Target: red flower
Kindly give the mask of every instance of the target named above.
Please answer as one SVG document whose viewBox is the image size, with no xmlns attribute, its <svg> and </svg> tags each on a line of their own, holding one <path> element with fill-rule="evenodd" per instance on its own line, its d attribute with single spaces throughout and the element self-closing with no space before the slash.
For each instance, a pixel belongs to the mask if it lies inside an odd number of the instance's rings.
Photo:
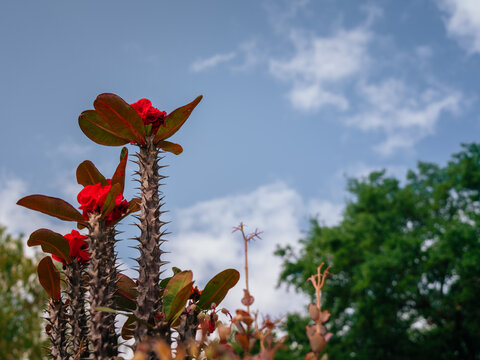
<svg viewBox="0 0 480 360">
<path fill-rule="evenodd" d="M 76 258 L 78 262 L 83 263 L 87 262 L 89 259 L 89 253 L 85 251 L 88 247 L 88 243 L 85 240 L 88 236 L 80 234 L 77 230 L 73 230 L 70 234 L 63 235 L 68 242 L 70 247 L 70 255 L 72 258 Z M 53 259 L 63 263 L 64 266 L 66 264 L 65 260 L 53 254 L 52 255 Z"/>
<path fill-rule="evenodd" d="M 193 301 L 198 301 L 202 293 L 202 290 L 199 290 L 197 286 L 193 287 L 192 286 L 191 294 L 189 298 L 190 299 L 195 300 Z"/>
<path fill-rule="evenodd" d="M 89 214 L 96 213 L 100 213 L 106 199 L 107 195 L 111 188 L 111 179 L 107 179 L 108 185 L 104 186 L 100 183 L 93 185 L 88 185 L 81 190 L 77 197 L 78 202 L 81 204 L 80 209 L 83 210 L 83 216 L 85 220 L 88 220 Z M 129 205 L 128 201 L 124 199 L 123 194 L 118 194 L 115 200 L 115 207 L 105 218 L 105 224 L 108 225 L 121 217 L 128 209 Z"/>
<path fill-rule="evenodd" d="M 151 134 L 155 135 L 159 127 L 165 125 L 165 116 L 167 115 L 165 111 L 161 111 L 158 109 L 152 106 L 151 101 L 147 99 L 140 99 L 140 100 L 130 105 L 139 113 L 139 114 L 142 119 L 144 124 L 148 125 L 152 124 L 152 130 Z"/>
</svg>

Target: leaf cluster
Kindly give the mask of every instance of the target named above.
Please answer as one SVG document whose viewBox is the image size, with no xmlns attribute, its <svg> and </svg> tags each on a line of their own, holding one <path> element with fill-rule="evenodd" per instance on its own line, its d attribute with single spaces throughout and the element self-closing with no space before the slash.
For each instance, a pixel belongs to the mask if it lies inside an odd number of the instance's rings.
<svg viewBox="0 0 480 360">
<path fill-rule="evenodd" d="M 0 359 L 5 360 L 26 358 L 34 360 L 42 359 L 44 353 L 43 348 L 46 344 L 46 337 L 42 335 L 42 311 L 44 307 L 45 297 L 43 290 L 39 288 L 35 280 L 35 271 L 37 254 L 33 257 L 25 257 L 23 239 L 7 235 L 5 228 L 0 227 Z"/>
<path fill-rule="evenodd" d="M 420 161 L 416 170 L 409 171 L 405 183 L 386 175 L 384 171 L 371 173 L 368 177 L 348 180 L 348 189 L 353 198 L 347 203 L 341 223 L 336 226 L 325 226 L 313 219 L 307 236 L 301 242 L 301 249 L 298 253 L 289 247 L 279 248 L 276 254 L 284 260 L 280 281 L 312 296 L 313 292 L 306 282 L 316 265 L 325 260 L 336 270 L 329 281 L 329 289 L 325 297 L 325 305 L 333 315 L 328 329 L 335 334 L 328 346 L 331 358 L 354 359 L 423 359 L 427 357 L 438 359 L 480 359 L 480 310 L 478 303 L 480 284 L 480 144 L 468 144 L 444 166 Z"/>
</svg>

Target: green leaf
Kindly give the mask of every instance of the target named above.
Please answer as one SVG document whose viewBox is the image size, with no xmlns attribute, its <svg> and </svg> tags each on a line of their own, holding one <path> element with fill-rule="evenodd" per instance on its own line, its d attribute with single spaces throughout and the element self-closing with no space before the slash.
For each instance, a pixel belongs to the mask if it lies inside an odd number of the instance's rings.
<svg viewBox="0 0 480 360">
<path fill-rule="evenodd" d="M 136 321 L 134 316 L 129 316 L 122 327 L 121 331 L 121 335 L 124 340 L 129 340 L 133 338 L 133 334 L 136 327 Z"/>
<path fill-rule="evenodd" d="M 105 215 L 111 212 L 115 207 L 115 200 L 117 196 L 121 193 L 121 187 L 119 183 L 112 185 L 110 190 L 107 194 L 104 205 L 103 205 L 101 213 Z"/>
<path fill-rule="evenodd" d="M 95 307 L 95 309 L 93 310 L 98 311 L 112 313 L 119 313 L 119 311 L 118 310 L 107 307 Z"/>
<path fill-rule="evenodd" d="M 33 232 L 30 236 L 27 242 L 27 246 L 35 246 L 40 245 L 43 251 L 47 253 L 53 254 L 63 259 L 68 263 L 71 263 L 70 251 L 70 247 L 68 241 L 62 235 L 52 231 L 48 229 L 40 229 Z"/>
<path fill-rule="evenodd" d="M 104 120 L 118 136 L 124 138 L 142 145 L 145 144 L 145 127 L 141 118 L 137 111 L 130 105 L 117 95 L 109 93 L 105 93 L 99 95 L 94 102 L 94 106 L 96 111 L 102 120 Z"/>
<path fill-rule="evenodd" d="M 171 280 L 171 277 L 167 277 L 167 278 L 162 279 L 160 283 L 160 287 L 163 289 L 165 289 L 165 288 L 170 280 Z"/>
<path fill-rule="evenodd" d="M 204 97 L 201 95 L 194 100 L 190 103 L 179 108 L 173 111 L 165 117 L 165 125 L 160 127 L 157 132 L 154 139 L 155 143 L 157 143 L 170 137 L 180 129 L 180 128 L 188 118 L 193 110 L 202 99 Z"/>
<path fill-rule="evenodd" d="M 183 149 L 181 145 L 167 141 L 163 140 L 157 143 L 157 147 L 163 150 L 174 154 L 177 155 L 181 154 L 183 151 Z"/>
<path fill-rule="evenodd" d="M 108 185 L 107 181 L 103 175 L 99 171 L 91 161 L 88 160 L 84 161 L 77 167 L 76 174 L 78 184 L 79 184 L 85 187 L 91 185 L 95 185 L 99 183 L 103 186 L 107 186 Z"/>
<path fill-rule="evenodd" d="M 125 147 L 123 147 L 120 154 L 120 161 L 122 161 L 125 156 L 128 156 L 128 149 Z"/>
<path fill-rule="evenodd" d="M 99 144 L 109 146 L 119 146 L 124 145 L 130 142 L 130 140 L 121 136 L 116 132 L 103 120 L 99 116 L 95 110 L 85 110 L 79 117 L 79 125 L 84 134 L 93 141 Z"/>
<path fill-rule="evenodd" d="M 194 282 L 193 281 L 187 284 L 176 293 L 170 306 L 168 312 L 165 312 L 166 320 L 170 323 L 174 323 L 175 321 L 181 314 L 185 308 L 187 302 L 191 294 L 192 288 Z"/>
<path fill-rule="evenodd" d="M 60 219 L 66 221 L 75 221 L 84 225 L 87 225 L 87 223 L 84 219 L 81 213 L 68 203 L 61 199 L 42 195 L 31 195 L 21 199 L 17 201 L 17 205 L 23 206 L 30 209 L 35 210 Z"/>
<path fill-rule="evenodd" d="M 176 274 L 171 278 L 166 287 L 163 293 L 163 311 L 166 315 L 170 313 L 172 303 L 174 299 L 178 292 L 182 290 L 186 285 L 192 282 L 193 275 L 192 271 L 188 270 L 187 271 L 183 271 Z"/>
<path fill-rule="evenodd" d="M 46 256 L 38 263 L 37 271 L 40 283 L 50 297 L 55 301 L 60 301 L 60 274 L 53 262 L 50 256 Z"/>
<path fill-rule="evenodd" d="M 226 269 L 215 276 L 209 281 L 202 292 L 197 305 L 200 309 L 205 310 L 210 308 L 212 303 L 214 303 L 218 306 L 223 299 L 231 288 L 239 281 L 240 275 L 238 271 L 234 269 Z"/>
<path fill-rule="evenodd" d="M 151 134 L 152 129 L 153 125 L 151 124 L 147 125 L 145 125 L 145 130 L 146 136 L 150 136 Z"/>
<path fill-rule="evenodd" d="M 112 186 L 116 184 L 120 184 L 120 193 L 122 193 L 123 194 L 125 182 L 125 174 L 126 166 L 128 158 L 128 148 L 124 147 L 121 152 L 120 162 L 116 169 L 116 170 L 112 178 Z"/>
</svg>

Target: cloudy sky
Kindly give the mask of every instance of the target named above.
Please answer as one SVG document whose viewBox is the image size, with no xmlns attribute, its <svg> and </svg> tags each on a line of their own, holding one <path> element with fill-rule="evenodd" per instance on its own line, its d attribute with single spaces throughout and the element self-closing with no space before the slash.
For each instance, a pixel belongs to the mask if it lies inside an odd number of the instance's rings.
<svg viewBox="0 0 480 360">
<path fill-rule="evenodd" d="M 409 0 L 355 1 L 349 0 L 153 1 L 3 1 L 0 6 L 1 55 L 0 60 L 0 115 L 2 139 L 0 157 L 0 222 L 14 233 L 28 233 L 42 226 L 68 233 L 71 225 L 16 207 L 15 202 L 24 195 L 39 193 L 63 198 L 76 205 L 76 195 L 80 189 L 75 180 L 76 165 L 89 158 L 109 177 L 113 172 L 121 149 L 103 147 L 90 142 L 77 127 L 78 114 L 91 107 L 97 94 L 112 91 L 131 103 L 143 97 L 150 98 L 156 107 L 168 112 L 203 94 L 204 99 L 184 127 L 172 139 L 185 147 L 182 156 L 167 155 L 163 162 L 169 165 L 164 172 L 169 177 L 164 188 L 170 230 L 167 259 L 177 266 L 192 269 L 199 284 L 228 266 L 242 270 L 242 243 L 239 235 L 230 232 L 241 221 L 263 231 L 263 239 L 251 244 L 250 262 L 256 309 L 275 315 L 304 307 L 308 299 L 276 288 L 280 260 L 271 256 L 277 244 L 295 244 L 308 228 L 308 218 L 318 217 L 328 225 L 339 220 L 345 200 L 345 176 L 362 176 L 375 169 L 386 168 L 390 174 L 401 177 L 420 160 L 443 163 L 466 142 L 478 141 L 480 104 L 480 3 L 476 0 Z M 135 252 L 127 247 L 133 243 L 127 239 L 120 244 L 120 255 L 129 267 Z M 226 303 L 233 309 L 238 306 L 244 278 Z M 125 239 L 136 235 L 135 229 L 127 224 L 123 226 Z M 134 183 L 127 184 L 127 197 L 135 194 Z"/>
</svg>

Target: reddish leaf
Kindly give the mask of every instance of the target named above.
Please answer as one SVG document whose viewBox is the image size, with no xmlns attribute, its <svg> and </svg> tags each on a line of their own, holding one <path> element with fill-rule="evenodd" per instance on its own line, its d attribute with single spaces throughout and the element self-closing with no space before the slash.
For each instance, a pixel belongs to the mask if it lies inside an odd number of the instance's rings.
<svg viewBox="0 0 480 360">
<path fill-rule="evenodd" d="M 85 187 L 89 185 L 94 185 L 99 183 L 103 186 L 107 186 L 108 184 L 105 178 L 99 171 L 91 161 L 87 160 L 84 161 L 77 167 L 76 174 L 78 184 L 79 184 Z"/>
<path fill-rule="evenodd" d="M 136 302 L 124 296 L 124 294 L 117 292 L 115 295 L 115 300 L 116 308 L 119 310 L 128 311 L 132 311 L 136 309 Z"/>
<path fill-rule="evenodd" d="M 170 314 L 173 301 L 178 292 L 179 292 L 188 284 L 192 282 L 193 275 L 192 271 L 188 270 L 189 271 L 182 271 L 176 274 L 171 278 L 166 287 L 163 293 L 163 311 L 166 315 Z"/>
<path fill-rule="evenodd" d="M 66 221 L 75 221 L 85 225 L 87 224 L 83 218 L 82 214 L 71 205 L 63 200 L 58 198 L 50 197 L 42 195 L 31 195 L 18 200 L 17 205 L 23 206 L 28 208 L 34 210 L 41 212 L 60 219 Z"/>
<path fill-rule="evenodd" d="M 138 295 L 137 286 L 135 282 L 130 278 L 124 274 L 118 273 L 117 276 L 117 291 L 123 295 L 124 296 L 132 300 L 136 300 L 136 299 Z"/>
<path fill-rule="evenodd" d="M 94 107 L 98 114 L 110 127 L 118 136 L 140 144 L 145 144 L 145 128 L 142 119 L 136 110 L 117 95 L 109 93 L 105 93 L 99 95 L 94 102 Z"/>
<path fill-rule="evenodd" d="M 107 194 L 104 205 L 103 205 L 101 213 L 105 215 L 111 212 L 115 207 L 115 200 L 117 196 L 121 193 L 121 188 L 119 183 L 112 185 L 111 188 Z"/>
<path fill-rule="evenodd" d="M 154 139 L 155 143 L 157 143 L 170 137 L 180 129 L 180 128 L 188 118 L 193 110 L 202 99 L 204 97 L 201 95 L 194 100 L 190 103 L 179 108 L 173 111 L 165 117 L 165 125 L 160 127 L 157 132 Z"/>
<path fill-rule="evenodd" d="M 118 146 L 126 144 L 131 141 L 127 138 L 124 138 L 115 131 L 111 129 L 110 125 L 103 120 L 99 116 L 95 110 L 86 110 L 80 115 L 79 120 L 79 125 L 84 134 L 93 141 L 99 144 L 109 146 Z"/>
<path fill-rule="evenodd" d="M 139 198 L 132 198 L 129 203 L 129 207 L 127 211 L 127 215 L 128 214 L 139 211 L 140 209 L 141 199 Z"/>
<path fill-rule="evenodd" d="M 202 292 L 202 293 L 197 304 L 198 307 L 203 310 L 210 308 L 212 303 L 214 303 L 218 306 L 221 301 L 222 301 L 230 289 L 238 282 L 240 275 L 238 271 L 234 269 L 226 269 L 215 276 L 209 281 Z"/>
<path fill-rule="evenodd" d="M 191 294 L 192 288 L 194 281 L 188 283 L 176 293 L 172 301 L 168 312 L 165 312 L 167 322 L 173 323 L 181 314 L 185 308 L 187 302 Z"/>
<path fill-rule="evenodd" d="M 40 229 L 33 232 L 30 236 L 27 242 L 27 246 L 35 246 L 40 245 L 43 251 L 47 253 L 53 254 L 63 259 L 68 263 L 71 263 L 70 251 L 70 247 L 68 242 L 62 235 L 52 231 L 48 229 Z"/>
<path fill-rule="evenodd" d="M 60 301 L 60 275 L 58 270 L 54 265 L 52 260 L 50 256 L 46 256 L 38 263 L 37 271 L 39 278 L 40 283 L 45 290 L 51 298 L 55 301 Z"/>
<path fill-rule="evenodd" d="M 138 295 L 136 288 L 137 286 L 135 282 L 127 276 L 122 274 L 117 274 L 117 281 L 116 300 L 117 308 L 120 309 L 131 310 L 135 310 L 136 306 L 136 299 Z"/>
<path fill-rule="evenodd" d="M 122 193 L 123 194 L 125 182 L 125 173 L 126 165 L 128 158 L 128 150 L 125 146 L 122 150 L 121 155 L 120 162 L 116 169 L 116 170 L 112 178 L 112 186 L 116 184 L 120 184 L 120 193 Z"/>
<path fill-rule="evenodd" d="M 183 149 L 181 145 L 167 141 L 163 140 L 157 143 L 157 147 L 163 150 L 174 154 L 177 155 L 181 154 L 183 151 Z"/>
<path fill-rule="evenodd" d="M 129 316 L 122 327 L 121 331 L 121 335 L 124 340 L 128 340 L 133 338 L 134 331 L 136 327 L 135 321 L 135 317 L 132 315 L 133 316 Z"/>
</svg>

